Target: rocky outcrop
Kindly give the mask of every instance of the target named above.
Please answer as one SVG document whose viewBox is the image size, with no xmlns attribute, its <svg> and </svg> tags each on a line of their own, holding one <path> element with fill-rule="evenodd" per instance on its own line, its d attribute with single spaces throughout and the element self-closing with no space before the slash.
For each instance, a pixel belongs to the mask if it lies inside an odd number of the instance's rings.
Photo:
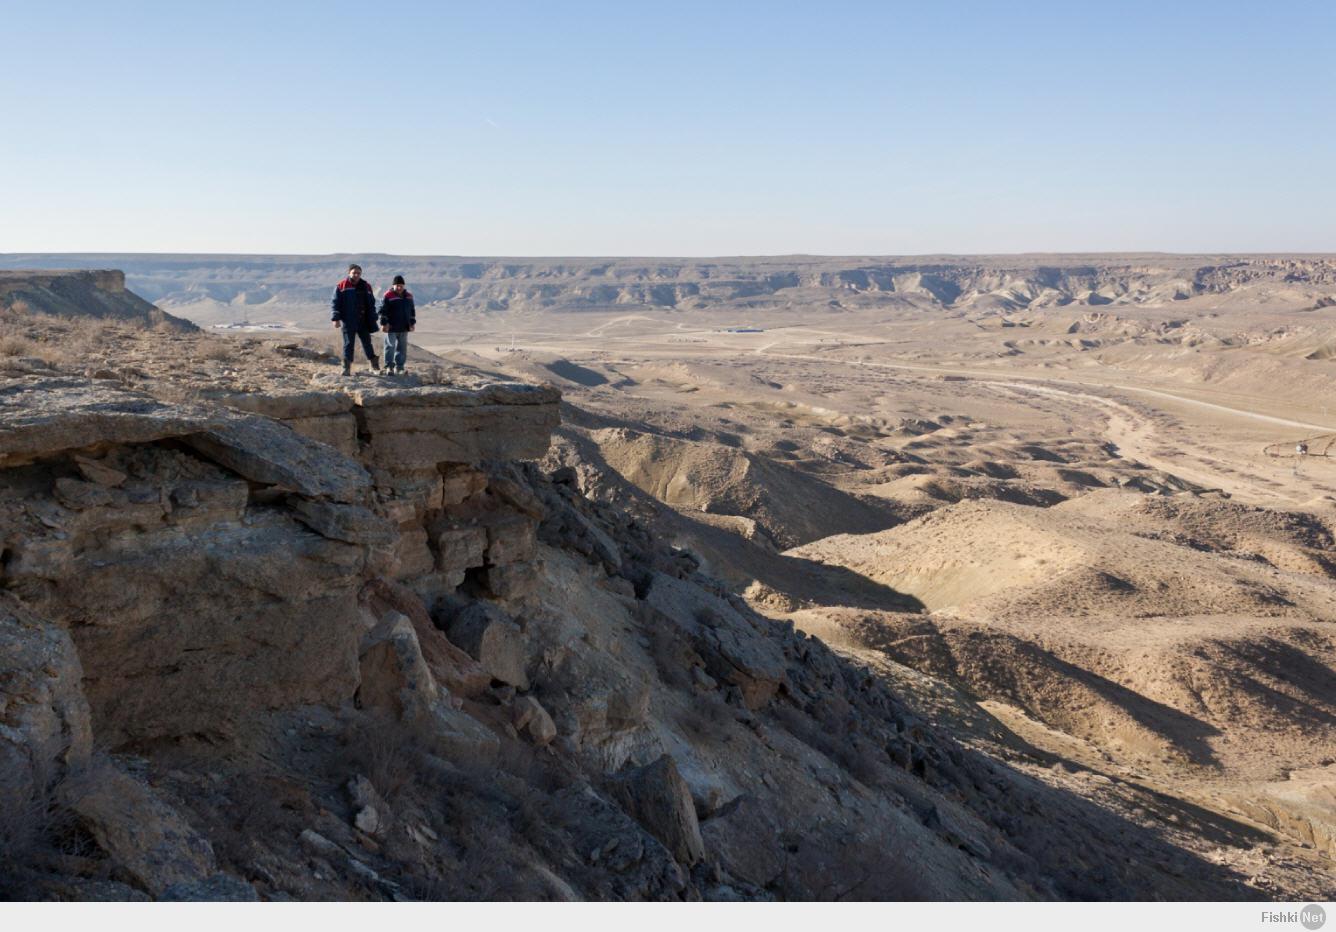
<svg viewBox="0 0 1336 932">
<path fill-rule="evenodd" d="M 628 811 L 652 834 L 663 843 L 679 862 L 689 867 L 705 859 L 705 849 L 689 787 L 680 774 L 671 756 L 664 755 L 644 767 L 632 768 L 618 775 L 611 783 L 614 795 Z"/>
<path fill-rule="evenodd" d="M 64 776 L 87 763 L 93 746 L 89 708 L 82 689 L 83 668 L 68 633 L 34 616 L 9 594 L 0 594 L 0 795 L 15 807 L 41 796 Z"/>
<path fill-rule="evenodd" d="M 491 678 L 519 689 L 528 689 L 529 683 L 526 673 L 527 660 L 524 634 L 518 625 L 497 606 L 479 602 L 468 606 L 449 624 L 447 631 L 451 639 L 478 661 Z"/>
<path fill-rule="evenodd" d="M 526 688 L 522 633 L 510 620 L 497 650 L 497 628 L 468 643 L 486 663 L 478 662 L 437 628 L 422 599 L 449 596 L 469 573 L 532 559 L 536 520 L 488 492 L 483 459 L 543 454 L 557 417 L 557 393 L 513 384 L 465 390 L 316 390 L 257 401 L 253 396 L 186 402 L 163 400 L 107 382 L 31 375 L 0 385 L 0 655 L 0 777 L 12 799 L 38 799 L 60 783 L 63 806 L 81 821 L 107 859 L 155 898 L 247 896 L 217 879 L 213 851 L 171 807 L 112 764 L 82 775 L 95 747 L 114 752 L 166 740 L 200 740 L 238 745 L 262 739 L 270 716 L 313 706 L 378 714 L 441 759 L 484 763 L 497 753 L 497 735 L 459 706 L 497 681 Z M 552 740 L 551 718 L 534 702 L 521 726 L 541 744 Z"/>
<path fill-rule="evenodd" d="M 165 312 L 127 289 L 123 271 L 104 268 L 100 270 L 50 270 L 40 271 L 18 270 L 0 271 L 0 310 L 47 314 L 66 317 L 89 317 L 125 320 L 164 327 L 179 331 L 193 331 L 197 329 L 193 323 Z"/>
<path fill-rule="evenodd" d="M 760 708 L 773 697 L 785 678 L 786 660 L 777 645 L 757 632 L 753 626 L 730 605 L 709 593 L 666 574 L 658 573 L 653 579 L 645 604 L 659 616 L 679 627 L 703 658 L 706 672 L 714 678 L 737 687 L 746 706 L 752 709 Z"/>
<path fill-rule="evenodd" d="M 38 376 L 11 380 L 0 384 L 0 465 L 14 465 L 63 450 L 93 448 L 107 444 L 136 444 L 195 434 L 223 426 L 229 419 L 226 411 L 163 403 L 145 395 L 122 391 L 106 383 L 69 378 Z"/>
<path fill-rule="evenodd" d="M 489 537 L 481 519 L 534 534 L 531 519 L 484 502 L 480 474 L 466 463 L 484 455 L 543 451 L 556 410 L 555 395 L 510 385 L 476 394 L 450 391 L 448 403 L 418 404 L 409 430 L 388 431 L 388 438 L 427 437 L 443 449 L 458 435 L 464 462 L 415 460 L 407 471 L 376 469 L 387 485 L 376 485 L 366 467 L 277 419 L 218 406 L 172 404 L 102 383 L 28 377 L 0 386 L 0 453 L 12 467 L 0 475 L 0 502 L 5 510 L 3 584 L 77 645 L 97 733 L 104 746 L 186 734 L 233 736 L 258 712 L 312 703 L 335 704 L 354 695 L 359 679 L 358 591 L 376 574 L 411 580 L 435 596 L 453 590 L 469 569 L 513 563 L 526 555 L 523 543 L 505 535 Z M 398 395 L 318 393 L 275 401 L 275 413 L 315 417 L 351 417 L 366 401 L 387 414 Z M 525 412 L 491 431 L 478 431 L 480 412 L 498 412 L 510 405 Z M 370 464 L 380 460 L 379 436 L 365 436 L 358 454 Z M 445 512 L 445 468 L 457 493 L 453 517 Z"/>
<path fill-rule="evenodd" d="M 185 441 L 208 458 L 252 482 L 313 499 L 329 499 L 336 502 L 354 502 L 365 497 L 369 477 L 365 470 L 342 455 L 333 455 L 326 445 L 313 441 L 278 422 L 260 418 L 235 418 L 216 428 L 187 435 Z"/>
<path fill-rule="evenodd" d="M 477 393 L 444 387 L 400 390 L 380 388 L 352 392 L 360 429 L 370 440 L 368 453 L 370 464 L 394 471 L 433 468 L 442 463 L 477 463 L 485 459 L 507 460 L 539 458 L 546 452 L 550 434 L 558 422 L 555 405 L 559 397 L 556 389 L 512 383 L 489 385 Z"/>
<path fill-rule="evenodd" d="M 191 885 L 203 882 L 218 872 L 213 847 L 176 812 L 164 803 L 147 787 L 111 766 L 105 765 L 82 774 L 65 787 L 65 803 L 102 850 L 137 883 L 155 896 L 160 896 L 175 885 Z"/>
</svg>

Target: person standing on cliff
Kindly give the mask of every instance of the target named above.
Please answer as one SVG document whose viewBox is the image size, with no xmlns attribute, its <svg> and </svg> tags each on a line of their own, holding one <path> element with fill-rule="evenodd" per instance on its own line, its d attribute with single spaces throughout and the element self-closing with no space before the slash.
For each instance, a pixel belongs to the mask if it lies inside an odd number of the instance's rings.
<svg viewBox="0 0 1336 932">
<path fill-rule="evenodd" d="M 393 286 L 383 297 L 378 320 L 384 333 L 384 354 L 387 374 L 404 374 L 409 332 L 415 330 L 415 305 L 412 293 L 407 290 L 403 276 L 397 274 L 393 280 Z"/>
<path fill-rule="evenodd" d="M 373 287 L 361 277 L 362 269 L 358 264 L 350 264 L 347 275 L 336 287 L 331 301 L 332 319 L 335 328 L 341 328 L 343 332 L 343 375 L 349 376 L 354 355 L 355 343 L 359 338 L 373 371 L 380 372 L 380 362 L 374 351 L 371 340 L 371 333 L 375 327 L 375 301 Z"/>
</svg>

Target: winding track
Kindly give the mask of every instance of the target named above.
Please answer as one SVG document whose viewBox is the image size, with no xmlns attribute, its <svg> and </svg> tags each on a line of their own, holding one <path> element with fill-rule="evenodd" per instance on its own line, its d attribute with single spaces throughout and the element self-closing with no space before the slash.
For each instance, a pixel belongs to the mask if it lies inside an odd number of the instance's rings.
<svg viewBox="0 0 1336 932">
<path fill-rule="evenodd" d="M 1176 450 L 1174 439 L 1160 436 L 1154 421 L 1123 400 L 1093 393 L 1091 389 L 1156 398 L 1245 421 L 1276 425 L 1336 437 L 1336 430 L 1329 426 L 1281 417 L 1192 398 L 1159 389 L 1109 382 L 1090 382 L 1073 379 L 1021 376 L 998 380 L 996 371 L 843 359 L 812 354 L 791 354 L 770 351 L 774 343 L 760 348 L 760 356 L 827 363 L 839 362 L 867 368 L 966 376 L 978 384 L 1000 389 L 1045 395 L 1098 411 L 1105 418 L 1105 436 L 1123 455 L 1209 488 L 1220 488 L 1241 499 L 1289 505 L 1311 498 L 1314 494 L 1333 491 L 1325 486 L 1305 488 L 1298 494 L 1288 493 L 1279 482 L 1259 472 L 1256 463 L 1233 458 L 1229 463 L 1203 457 L 1184 456 L 1181 443 Z M 1269 451 L 1295 448 L 1296 439 L 1271 444 L 1259 452 L 1271 459 L 1285 459 L 1285 453 Z M 1336 442 L 1320 448 L 1324 457 L 1328 448 L 1336 455 Z"/>
</svg>

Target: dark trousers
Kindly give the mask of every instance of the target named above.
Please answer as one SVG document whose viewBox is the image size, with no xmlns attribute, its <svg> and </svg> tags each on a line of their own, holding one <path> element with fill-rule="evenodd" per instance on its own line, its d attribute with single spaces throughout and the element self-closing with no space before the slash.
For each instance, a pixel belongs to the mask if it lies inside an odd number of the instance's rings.
<svg viewBox="0 0 1336 932">
<path fill-rule="evenodd" d="M 364 330 L 354 331 L 345 324 L 342 329 L 343 333 L 343 358 L 345 362 L 350 364 L 353 360 L 356 339 L 360 338 L 361 344 L 368 360 L 374 362 L 378 360 L 373 348 L 370 333 Z"/>
</svg>

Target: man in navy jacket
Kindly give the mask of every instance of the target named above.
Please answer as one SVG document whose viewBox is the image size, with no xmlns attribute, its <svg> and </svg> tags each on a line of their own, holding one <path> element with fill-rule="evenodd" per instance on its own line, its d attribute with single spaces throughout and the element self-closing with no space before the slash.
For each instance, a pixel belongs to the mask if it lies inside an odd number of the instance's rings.
<svg viewBox="0 0 1336 932">
<path fill-rule="evenodd" d="M 409 331 L 415 330 L 415 305 L 412 293 L 407 291 L 403 275 L 396 275 L 393 280 L 393 286 L 383 297 L 378 320 L 384 333 L 384 353 L 388 374 L 404 374 Z"/>
<path fill-rule="evenodd" d="M 374 292 L 370 284 L 361 278 L 362 270 L 359 265 L 351 264 L 348 270 L 347 277 L 336 286 L 331 302 L 333 326 L 343 330 L 343 375 L 350 374 L 356 340 L 360 338 L 363 349 L 374 371 L 380 372 L 380 364 L 372 346 L 370 335 L 375 326 L 375 303 Z"/>
</svg>

